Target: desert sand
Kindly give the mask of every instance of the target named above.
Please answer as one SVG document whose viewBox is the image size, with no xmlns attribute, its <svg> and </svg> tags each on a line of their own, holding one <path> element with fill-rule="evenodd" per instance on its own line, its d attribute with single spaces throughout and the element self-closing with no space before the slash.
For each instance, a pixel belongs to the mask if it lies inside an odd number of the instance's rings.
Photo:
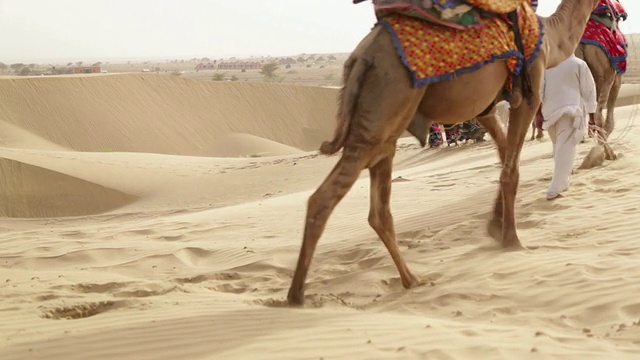
<svg viewBox="0 0 640 360">
<path fill-rule="evenodd" d="M 392 208 L 401 248 L 410 268 L 426 285 L 405 291 L 388 253 L 367 223 L 369 186 L 366 172 L 336 209 L 319 244 L 307 281 L 305 309 L 290 309 L 284 304 L 301 241 L 307 199 L 339 158 L 316 156 L 319 144 L 330 137 L 334 124 L 336 89 L 296 85 L 197 81 L 168 75 L 132 74 L 120 75 L 0 79 L 0 359 L 26 359 L 520 359 L 638 359 L 640 355 L 640 164 L 640 129 L 635 122 L 640 98 L 640 85 L 624 85 L 612 141 L 622 158 L 592 169 L 576 171 L 567 197 L 550 203 L 543 196 L 552 172 L 550 140 L 526 142 L 522 156 L 517 211 L 519 235 L 528 250 L 507 253 L 491 241 L 484 229 L 497 189 L 499 162 L 492 141 L 440 149 L 421 149 L 413 138 L 402 138 L 395 163 Z M 593 145 L 588 142 L 580 145 L 576 166 Z"/>
</svg>

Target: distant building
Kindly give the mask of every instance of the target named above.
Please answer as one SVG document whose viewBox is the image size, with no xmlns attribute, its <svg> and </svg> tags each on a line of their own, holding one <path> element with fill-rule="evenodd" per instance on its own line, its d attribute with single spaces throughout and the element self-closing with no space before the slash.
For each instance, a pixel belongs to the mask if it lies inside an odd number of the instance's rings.
<svg viewBox="0 0 640 360">
<path fill-rule="evenodd" d="M 262 67 L 262 63 L 258 62 L 238 61 L 234 61 L 236 62 L 222 62 L 218 64 L 218 69 L 261 69 Z"/>
<path fill-rule="evenodd" d="M 215 64 L 211 62 L 206 62 L 208 63 L 200 63 L 194 68 L 197 70 L 212 70 L 216 68 L 216 66 Z"/>
<path fill-rule="evenodd" d="M 101 67 L 99 66 L 78 66 L 73 68 L 73 74 L 90 73 L 100 73 L 101 71 Z"/>
</svg>

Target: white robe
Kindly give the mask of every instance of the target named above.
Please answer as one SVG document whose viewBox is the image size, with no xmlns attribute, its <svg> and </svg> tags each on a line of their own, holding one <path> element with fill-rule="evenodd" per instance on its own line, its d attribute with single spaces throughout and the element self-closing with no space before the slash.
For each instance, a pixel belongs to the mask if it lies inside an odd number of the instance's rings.
<svg viewBox="0 0 640 360">
<path fill-rule="evenodd" d="M 555 67 L 545 71 L 541 97 L 542 101 L 542 114 L 545 120 L 543 124 L 543 129 L 546 130 L 561 118 L 565 114 L 571 115 L 575 120 L 575 129 L 587 131 L 588 114 L 595 113 L 597 106 L 596 86 L 592 75 L 586 63 L 572 54 L 570 57 Z"/>
<path fill-rule="evenodd" d="M 554 175 L 547 191 L 547 198 L 553 198 L 568 188 L 576 151 L 577 145 L 586 135 L 588 127 L 588 115 L 596 112 L 597 102 L 595 82 L 587 65 L 584 61 L 573 55 L 557 66 L 545 71 L 542 89 L 542 114 L 544 118 L 543 129 L 548 131 L 553 143 L 554 157 Z"/>
</svg>

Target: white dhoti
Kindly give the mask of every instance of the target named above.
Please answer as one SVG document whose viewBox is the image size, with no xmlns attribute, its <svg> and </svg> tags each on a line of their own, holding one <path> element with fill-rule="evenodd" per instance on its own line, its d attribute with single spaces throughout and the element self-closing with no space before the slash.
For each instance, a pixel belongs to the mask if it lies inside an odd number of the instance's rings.
<svg viewBox="0 0 640 360">
<path fill-rule="evenodd" d="M 554 171 L 552 179 L 547 192 L 547 199 L 553 199 L 568 189 L 576 154 L 577 145 L 581 142 L 586 132 L 586 121 L 580 113 L 577 114 L 565 113 L 555 122 L 549 126 L 547 130 L 553 144 Z"/>
</svg>

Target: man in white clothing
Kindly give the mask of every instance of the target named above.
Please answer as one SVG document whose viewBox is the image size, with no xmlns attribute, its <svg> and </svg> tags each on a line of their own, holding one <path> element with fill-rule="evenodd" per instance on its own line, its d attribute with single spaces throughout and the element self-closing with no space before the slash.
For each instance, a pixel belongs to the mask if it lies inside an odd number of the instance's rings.
<svg viewBox="0 0 640 360">
<path fill-rule="evenodd" d="M 543 129 L 547 131 L 553 143 L 554 167 L 554 174 L 546 194 L 548 201 L 563 196 L 560 194 L 568 189 L 577 147 L 587 133 L 588 125 L 588 118 L 593 119 L 597 105 L 596 89 L 594 80 L 586 63 L 572 54 L 569 58 L 555 67 L 545 71 L 542 89 L 542 101 Z"/>
</svg>

